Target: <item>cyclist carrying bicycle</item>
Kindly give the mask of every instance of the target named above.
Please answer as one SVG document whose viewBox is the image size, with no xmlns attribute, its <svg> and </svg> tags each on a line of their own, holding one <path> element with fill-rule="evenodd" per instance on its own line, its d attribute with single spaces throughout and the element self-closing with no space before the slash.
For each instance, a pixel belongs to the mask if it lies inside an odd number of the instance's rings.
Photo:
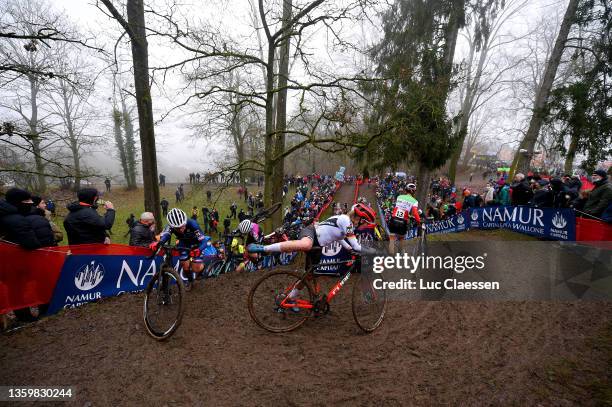
<svg viewBox="0 0 612 407">
<path fill-rule="evenodd" d="M 370 224 L 375 222 L 376 216 L 375 211 L 364 203 L 359 203 L 354 205 L 348 213 L 339 215 L 333 216 L 322 222 L 318 223 L 314 223 L 304 228 L 300 233 L 298 240 L 294 240 L 267 245 L 263 245 L 255 243 L 248 245 L 247 250 L 252 253 L 263 253 L 294 252 L 298 251 L 307 252 L 306 267 L 308 268 L 313 265 L 318 264 L 321 256 L 321 248 L 334 242 L 339 242 L 345 249 L 360 252 L 362 249 L 354 233 L 354 229 L 364 224 Z M 293 298 L 297 297 L 300 289 L 296 288 L 289 293 L 289 298 Z"/>
<path fill-rule="evenodd" d="M 410 219 L 412 218 L 420 225 L 421 221 L 418 209 L 418 202 L 415 198 L 416 188 L 415 184 L 409 183 L 406 187 L 400 190 L 400 194 L 396 199 L 391 215 L 388 226 L 390 234 L 389 238 L 391 248 L 395 247 L 393 241 L 403 240 L 409 229 L 410 223 Z"/>
<path fill-rule="evenodd" d="M 205 251 L 210 245 L 210 237 L 205 235 L 197 222 L 192 219 L 188 219 L 187 214 L 179 208 L 173 208 L 168 213 L 166 217 L 168 224 L 163 230 L 160 236 L 160 240 L 151 244 L 149 247 L 155 251 L 158 245 L 168 242 L 173 234 L 175 235 L 177 240 L 176 245 L 179 252 L 179 261 L 188 281 L 185 285 L 185 290 L 190 290 L 193 282 L 193 275 L 189 270 L 198 274 L 202 272 L 204 268 L 204 257 Z"/>
</svg>

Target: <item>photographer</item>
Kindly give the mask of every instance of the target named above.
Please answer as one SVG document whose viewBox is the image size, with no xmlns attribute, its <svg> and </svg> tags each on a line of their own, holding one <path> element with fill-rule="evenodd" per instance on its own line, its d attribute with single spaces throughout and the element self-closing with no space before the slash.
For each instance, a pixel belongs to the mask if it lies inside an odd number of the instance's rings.
<svg viewBox="0 0 612 407">
<path fill-rule="evenodd" d="M 93 188 L 86 188 L 79 191 L 77 195 L 79 201 L 71 203 L 67 207 L 69 212 L 64 221 L 64 226 L 66 230 L 69 244 L 110 243 L 110 241 L 107 237 L 106 231 L 112 228 L 115 218 L 115 211 L 112 203 L 107 200 L 104 204 L 106 211 L 105 216 L 100 216 L 96 210 L 98 206 L 96 203 L 99 195 L 97 190 Z"/>
</svg>

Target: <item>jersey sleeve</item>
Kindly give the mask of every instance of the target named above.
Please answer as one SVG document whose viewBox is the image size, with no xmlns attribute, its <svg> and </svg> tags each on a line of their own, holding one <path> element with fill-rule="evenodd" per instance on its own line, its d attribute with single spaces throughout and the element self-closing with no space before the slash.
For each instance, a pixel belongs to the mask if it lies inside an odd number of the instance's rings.
<svg viewBox="0 0 612 407">
<path fill-rule="evenodd" d="M 160 235 L 160 243 L 162 244 L 167 242 L 170 240 L 172 233 L 170 226 L 166 226 L 162 231 Z"/>
<path fill-rule="evenodd" d="M 351 235 L 346 238 L 346 240 L 341 241 L 344 242 L 348 242 L 349 248 L 348 247 L 349 251 L 351 248 L 356 251 L 359 252 L 361 251 L 361 246 L 355 235 Z"/>
<path fill-rule="evenodd" d="M 198 248 L 203 252 L 206 248 L 210 239 L 210 238 L 206 236 L 199 225 L 196 221 L 192 219 L 188 219 L 187 226 L 188 227 L 192 229 L 199 243 L 199 244 Z"/>
<path fill-rule="evenodd" d="M 414 207 L 413 205 L 411 212 L 412 210 L 412 215 L 419 224 L 421 223 L 421 221 L 420 216 L 418 211 L 418 207 L 415 205 Z"/>
</svg>

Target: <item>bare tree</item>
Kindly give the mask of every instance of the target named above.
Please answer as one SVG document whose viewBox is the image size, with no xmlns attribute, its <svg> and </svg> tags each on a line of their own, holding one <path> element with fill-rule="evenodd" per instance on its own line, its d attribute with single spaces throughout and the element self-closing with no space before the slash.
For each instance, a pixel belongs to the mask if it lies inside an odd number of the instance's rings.
<svg viewBox="0 0 612 407">
<path fill-rule="evenodd" d="M 149 80 L 148 51 L 148 44 L 146 36 L 146 27 L 143 0 L 127 0 L 127 20 L 117 9 L 111 0 L 100 0 L 114 19 L 118 22 L 129 36 L 131 43 L 134 80 L 136 95 L 136 102 L 138 111 L 142 161 L 142 170 L 144 189 L 144 206 L 146 210 L 154 213 L 159 228 L 162 224 L 159 193 L 156 151 L 152 102 Z"/>
<path fill-rule="evenodd" d="M 534 149 L 537 141 L 544 118 L 544 112 L 563 53 L 570 29 L 574 21 L 578 6 L 579 0 L 569 0 L 551 55 L 547 62 L 546 67 L 542 81 L 537 92 L 533 108 L 533 113 L 525 136 L 521 142 L 514 158 L 510 175 L 513 176 L 516 171 L 527 171 L 534 153 Z"/>
</svg>

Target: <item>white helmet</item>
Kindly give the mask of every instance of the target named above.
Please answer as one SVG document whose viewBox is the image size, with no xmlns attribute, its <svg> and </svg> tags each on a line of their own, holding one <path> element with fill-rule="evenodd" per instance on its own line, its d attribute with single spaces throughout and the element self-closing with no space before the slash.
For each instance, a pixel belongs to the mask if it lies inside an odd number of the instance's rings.
<svg viewBox="0 0 612 407">
<path fill-rule="evenodd" d="M 252 223 L 249 219 L 244 219 L 239 225 L 239 230 L 242 234 L 246 234 L 250 233 L 251 229 Z"/>
<path fill-rule="evenodd" d="M 178 228 L 186 225 L 187 221 L 187 217 L 186 213 L 182 210 L 178 208 L 172 208 L 168 213 L 166 218 L 170 226 L 174 228 Z"/>
</svg>

